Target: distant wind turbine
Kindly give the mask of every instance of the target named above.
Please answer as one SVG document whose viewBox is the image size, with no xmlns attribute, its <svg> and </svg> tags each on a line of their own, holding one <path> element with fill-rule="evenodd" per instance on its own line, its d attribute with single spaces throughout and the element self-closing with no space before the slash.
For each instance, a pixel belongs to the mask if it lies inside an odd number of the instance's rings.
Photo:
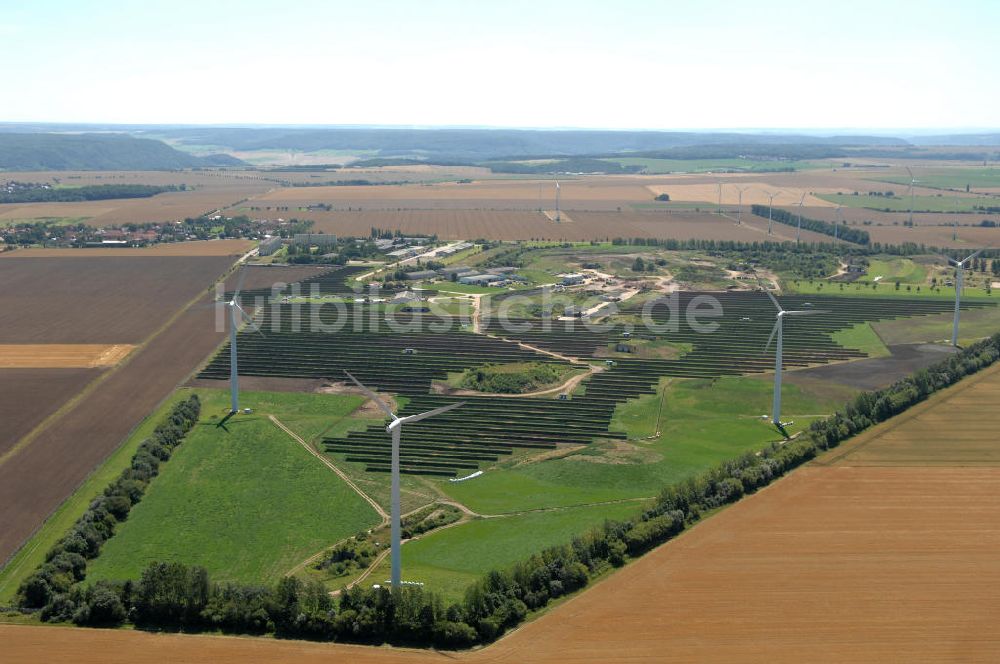
<svg viewBox="0 0 1000 664">
<path fill-rule="evenodd" d="M 798 204 L 798 218 L 796 240 L 797 245 L 800 241 L 801 230 L 802 214 L 802 208 L 804 200 L 806 194 L 803 193 Z"/>
<path fill-rule="evenodd" d="M 717 183 L 718 191 L 718 206 L 717 213 L 721 215 L 722 213 L 722 182 Z"/>
<path fill-rule="evenodd" d="M 345 374 L 384 412 L 388 415 L 391 421 L 385 429 L 392 435 L 391 467 L 391 584 L 394 589 L 401 587 L 401 561 L 400 550 L 401 528 L 400 486 L 400 447 L 402 424 L 423 420 L 462 406 L 466 402 L 459 402 L 411 416 L 400 417 L 393 412 L 389 406 L 345 369 Z"/>
<path fill-rule="evenodd" d="M 957 348 L 960 317 L 960 307 L 964 278 L 964 271 L 966 264 L 985 250 L 981 249 L 961 261 L 957 261 L 950 257 L 946 257 L 950 265 L 955 266 L 955 301 L 953 325 L 953 332 L 951 341 L 951 345 Z"/>
<path fill-rule="evenodd" d="M 775 193 L 765 192 L 765 195 L 769 198 L 768 213 L 769 211 L 768 218 L 769 221 L 768 226 L 768 235 L 772 234 L 773 219 L 772 216 L 773 203 L 773 199 L 781 193 L 780 191 Z"/>
<path fill-rule="evenodd" d="M 834 226 L 835 228 L 835 243 L 839 240 L 839 228 L 842 206 L 838 205 L 835 212 Z"/>
<path fill-rule="evenodd" d="M 560 184 L 557 180 L 555 185 L 556 193 L 556 222 L 561 222 L 560 209 Z"/>
<path fill-rule="evenodd" d="M 742 194 L 751 187 L 745 186 L 741 187 L 737 186 L 738 194 L 737 224 L 740 225 L 741 223 L 742 201 Z"/>
<path fill-rule="evenodd" d="M 919 181 L 915 179 L 910 168 L 907 165 L 906 170 L 910 176 L 909 189 L 910 204 L 909 211 L 909 226 L 913 227 L 914 195 L 914 185 Z"/>
<path fill-rule="evenodd" d="M 775 426 L 782 428 L 780 417 L 781 411 L 781 397 L 783 338 L 783 317 L 790 316 L 796 317 L 830 313 L 825 310 L 808 310 L 792 311 L 784 310 L 771 292 L 764 287 L 764 291 L 773 303 L 777 310 L 776 321 L 764 350 L 766 352 L 776 337 L 774 388 L 772 404 L 772 421 Z"/>
</svg>

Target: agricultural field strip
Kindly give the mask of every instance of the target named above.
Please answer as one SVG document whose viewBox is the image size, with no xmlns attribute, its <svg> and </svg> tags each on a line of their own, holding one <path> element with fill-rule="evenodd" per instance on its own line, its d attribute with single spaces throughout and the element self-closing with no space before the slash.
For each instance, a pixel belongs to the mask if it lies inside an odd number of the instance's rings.
<svg viewBox="0 0 1000 664">
<path fill-rule="evenodd" d="M 114 366 L 134 350 L 135 346 L 126 344 L 0 344 L 0 368 L 94 368 Z"/>
<path fill-rule="evenodd" d="M 915 465 L 962 466 L 1000 465 L 1000 448 L 997 444 L 992 405 L 1000 391 L 1000 363 L 963 380 L 923 402 L 857 436 L 812 463 L 824 466 L 911 466 Z"/>
</svg>

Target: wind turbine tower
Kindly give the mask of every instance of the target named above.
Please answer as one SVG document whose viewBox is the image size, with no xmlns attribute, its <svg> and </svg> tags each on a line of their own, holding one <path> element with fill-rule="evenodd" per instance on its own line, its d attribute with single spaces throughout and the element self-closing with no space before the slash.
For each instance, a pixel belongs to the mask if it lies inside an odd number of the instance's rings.
<svg viewBox="0 0 1000 664">
<path fill-rule="evenodd" d="M 391 544 L 391 584 L 394 589 L 401 587 L 401 557 L 400 553 L 401 535 L 400 474 L 400 448 L 402 424 L 423 420 L 462 406 L 465 402 L 459 402 L 411 416 L 400 417 L 392 411 L 390 407 L 346 370 L 345 374 L 391 419 L 386 428 L 392 439 L 391 458 L 391 512 L 390 516 Z"/>
<path fill-rule="evenodd" d="M 738 194 L 737 224 L 741 225 L 742 200 L 742 196 L 745 191 L 750 187 L 746 186 L 741 187 L 737 186 Z"/>
<path fill-rule="evenodd" d="M 910 203 L 909 210 L 909 226 L 913 228 L 913 215 L 915 195 L 914 192 L 914 186 L 918 181 L 914 177 L 911 170 L 907 165 L 906 169 L 910 177 L 909 190 Z"/>
<path fill-rule="evenodd" d="M 824 310 L 804 310 L 794 311 L 784 310 L 772 293 L 765 288 L 764 291 L 773 303 L 777 310 L 776 321 L 764 350 L 767 351 L 772 342 L 776 339 L 775 369 L 771 419 L 773 424 L 780 429 L 782 428 L 780 417 L 781 413 L 781 393 L 783 350 L 783 321 L 786 316 L 798 317 L 828 313 Z"/>
<path fill-rule="evenodd" d="M 966 264 L 979 255 L 984 249 L 980 249 L 960 262 L 948 257 L 947 258 L 949 264 L 955 266 L 955 299 L 953 325 L 953 332 L 951 342 L 952 347 L 958 347 L 958 337 L 960 317 L 960 309 L 961 297 L 964 281 L 964 271 Z"/>
<path fill-rule="evenodd" d="M 556 217 L 556 221 L 558 224 L 561 220 L 560 205 L 560 184 L 557 180 L 555 185 L 556 193 L 556 211 L 555 209 Z"/>
<path fill-rule="evenodd" d="M 255 329 L 257 333 L 263 335 L 256 324 L 240 305 L 239 296 L 245 276 L 245 267 L 240 272 L 236 288 L 230 300 L 222 304 L 227 307 L 229 314 L 230 352 L 230 369 L 231 413 L 235 415 L 239 410 L 238 363 L 237 338 L 237 332 L 240 325 L 244 321 Z"/>
</svg>

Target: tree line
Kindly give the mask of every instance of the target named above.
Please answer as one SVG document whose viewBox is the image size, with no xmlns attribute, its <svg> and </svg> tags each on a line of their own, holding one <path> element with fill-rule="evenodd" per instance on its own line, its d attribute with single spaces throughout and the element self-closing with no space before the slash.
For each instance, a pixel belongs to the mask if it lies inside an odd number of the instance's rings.
<svg viewBox="0 0 1000 664">
<path fill-rule="evenodd" d="M 22 183 L 25 185 L 0 192 L 0 203 L 63 202 L 72 202 L 113 199 L 145 198 L 169 191 L 183 191 L 187 186 L 166 186 L 135 184 L 117 184 L 91 185 L 76 187 L 51 187 L 33 183 Z"/>
<path fill-rule="evenodd" d="M 200 401 L 196 394 L 174 406 L 169 415 L 155 429 L 150 437 L 141 442 L 128 467 L 94 500 L 65 536 L 47 552 L 45 562 L 22 583 L 18 591 L 18 606 L 30 609 L 48 607 L 56 602 L 64 606 L 71 591 L 78 594 L 81 590 L 73 587 L 85 578 L 87 561 L 97 557 L 103 544 L 114 535 L 117 525 L 126 519 L 132 507 L 140 501 L 152 479 L 157 476 L 161 464 L 167 461 L 197 420 L 200 413 Z M 81 618 L 81 624 L 87 624 L 86 619 Z"/>
<path fill-rule="evenodd" d="M 870 236 L 868 232 L 860 229 L 850 228 L 845 225 L 839 225 L 820 220 L 801 217 L 801 228 L 837 238 L 844 241 L 864 245 L 870 244 Z M 770 208 L 764 205 L 755 204 L 750 207 L 753 214 L 763 218 L 769 218 L 769 210 L 774 221 L 785 225 L 798 227 L 799 217 L 791 212 L 778 208 Z"/>
</svg>

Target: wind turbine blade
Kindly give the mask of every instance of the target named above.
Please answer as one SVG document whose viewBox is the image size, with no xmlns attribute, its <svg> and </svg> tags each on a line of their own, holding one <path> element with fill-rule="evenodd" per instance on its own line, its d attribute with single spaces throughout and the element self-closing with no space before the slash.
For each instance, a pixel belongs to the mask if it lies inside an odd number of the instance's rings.
<svg viewBox="0 0 1000 664">
<path fill-rule="evenodd" d="M 778 327 L 781 323 L 780 319 L 778 319 L 773 327 L 769 338 L 764 348 L 764 352 L 766 353 L 770 346 L 773 341 L 778 329 Z"/>
<path fill-rule="evenodd" d="M 780 304 L 775 297 L 770 291 L 765 288 L 764 291 L 765 293 L 770 299 L 778 310 L 779 312 L 784 311 Z"/>
<path fill-rule="evenodd" d="M 792 316 L 805 316 L 831 313 L 831 310 L 797 310 L 795 311 L 784 311 L 785 315 Z"/>
<path fill-rule="evenodd" d="M 239 293 L 241 292 L 245 278 L 246 272 L 246 268 L 243 266 L 241 266 L 237 281 L 236 287 L 234 292 L 233 299 L 235 300 L 239 297 Z"/>
<path fill-rule="evenodd" d="M 257 323 L 252 317 L 248 315 L 246 311 L 241 307 L 239 303 L 234 301 L 233 305 L 242 316 L 246 323 L 258 334 L 262 337 L 266 336 L 262 332 L 259 325 Z"/>
<path fill-rule="evenodd" d="M 906 166 L 905 168 L 908 173 L 910 177 L 911 183 L 913 182 L 914 178 L 912 171 L 910 168 L 911 167 Z"/>
<path fill-rule="evenodd" d="M 377 406 L 391 418 L 396 420 L 396 416 L 392 411 L 387 404 L 382 401 L 376 394 L 365 386 L 349 372 L 345 370 L 344 372 L 362 391 L 366 396 L 377 404 Z"/>
<path fill-rule="evenodd" d="M 977 251 L 960 262 L 963 264 L 963 265 L 980 254 L 985 250 L 985 248 Z"/>
<path fill-rule="evenodd" d="M 448 411 L 459 407 L 465 404 L 465 402 L 458 402 L 446 406 L 422 413 L 401 418 L 401 423 L 407 423 L 414 422 L 429 418 Z"/>
</svg>

